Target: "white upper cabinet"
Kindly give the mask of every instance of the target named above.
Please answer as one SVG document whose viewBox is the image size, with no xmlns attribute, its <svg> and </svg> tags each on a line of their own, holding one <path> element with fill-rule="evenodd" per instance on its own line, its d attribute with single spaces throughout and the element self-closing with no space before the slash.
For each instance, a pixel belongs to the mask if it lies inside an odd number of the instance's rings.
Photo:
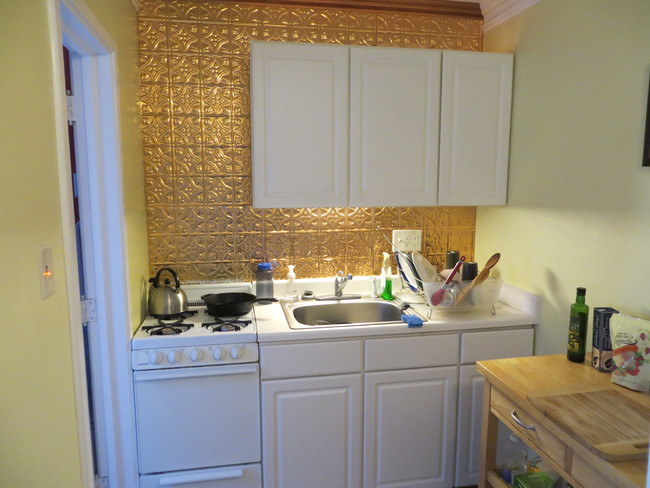
<svg viewBox="0 0 650 488">
<path fill-rule="evenodd" d="M 349 48 L 345 46 L 316 44 L 253 42 L 251 46 L 251 83 L 253 162 L 253 205 L 260 208 L 279 207 L 323 207 L 348 205 L 348 164 L 349 144 L 348 139 Z"/>
<path fill-rule="evenodd" d="M 438 205 L 502 205 L 506 203 L 513 60 L 512 54 L 459 51 L 445 51 L 443 57 L 443 69 L 441 102 L 440 159 Z"/>
<path fill-rule="evenodd" d="M 395 48 L 352 47 L 350 63 L 350 206 L 433 206 L 437 204 L 438 148 L 441 51 Z"/>
<path fill-rule="evenodd" d="M 252 42 L 251 70 L 253 169 L 253 206 L 262 207 L 493 205 L 505 204 L 506 197 L 512 74 L 512 55 L 476 52 L 266 42 Z"/>
</svg>

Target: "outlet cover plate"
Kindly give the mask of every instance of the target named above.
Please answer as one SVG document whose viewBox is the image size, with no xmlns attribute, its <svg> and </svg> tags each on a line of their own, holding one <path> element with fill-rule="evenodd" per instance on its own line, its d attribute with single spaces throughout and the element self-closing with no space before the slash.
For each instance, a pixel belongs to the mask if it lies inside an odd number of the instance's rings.
<svg viewBox="0 0 650 488">
<path fill-rule="evenodd" d="M 422 243 L 422 230 L 393 230 L 392 235 L 392 243 L 395 248 L 403 252 L 421 251 Z"/>
</svg>

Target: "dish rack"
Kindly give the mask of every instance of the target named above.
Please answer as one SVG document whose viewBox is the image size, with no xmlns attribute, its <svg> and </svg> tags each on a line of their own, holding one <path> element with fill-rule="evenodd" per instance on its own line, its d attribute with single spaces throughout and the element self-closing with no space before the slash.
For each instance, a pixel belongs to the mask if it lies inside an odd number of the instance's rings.
<svg viewBox="0 0 650 488">
<path fill-rule="evenodd" d="M 458 303 L 459 299 L 468 287 L 470 287 L 471 282 L 451 282 L 441 303 L 436 306 L 431 304 L 431 296 L 443 286 L 443 282 L 422 282 L 424 299 L 426 304 L 430 306 L 430 310 L 467 310 L 485 308 L 489 308 L 494 316 L 495 312 L 495 304 L 497 303 L 502 284 L 502 280 L 498 278 L 488 277 L 484 282 L 470 289 L 460 303 Z"/>
</svg>

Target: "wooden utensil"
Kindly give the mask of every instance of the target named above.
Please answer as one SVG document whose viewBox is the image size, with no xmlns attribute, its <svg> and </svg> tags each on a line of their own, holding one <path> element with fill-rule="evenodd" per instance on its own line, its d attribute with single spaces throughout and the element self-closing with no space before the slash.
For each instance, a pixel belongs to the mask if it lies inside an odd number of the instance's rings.
<svg viewBox="0 0 650 488">
<path fill-rule="evenodd" d="M 495 253 L 489 258 L 484 267 L 474 279 L 459 295 L 456 300 L 456 306 L 458 306 L 467 296 L 472 289 L 482 283 L 488 278 L 490 274 L 490 270 L 497 264 L 500 258 L 500 253 Z"/>
<path fill-rule="evenodd" d="M 439 305 L 442 301 L 445 293 L 449 286 L 454 276 L 459 269 L 466 258 L 462 256 L 452 270 L 440 289 L 435 292 L 431 297 L 431 305 L 435 306 Z"/>
</svg>

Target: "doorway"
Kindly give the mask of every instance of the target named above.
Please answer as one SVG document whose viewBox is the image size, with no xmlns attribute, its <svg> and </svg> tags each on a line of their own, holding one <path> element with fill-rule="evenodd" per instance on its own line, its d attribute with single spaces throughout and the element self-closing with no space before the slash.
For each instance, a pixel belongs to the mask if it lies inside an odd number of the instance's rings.
<svg viewBox="0 0 650 488">
<path fill-rule="evenodd" d="M 54 69 L 60 77 L 55 76 L 54 97 L 62 115 L 57 132 L 59 151 L 59 182 L 61 197 L 67 290 L 69 309 L 83 485 L 101 488 L 131 488 L 137 486 L 132 386 L 130 364 L 130 316 L 128 303 L 120 140 L 118 126 L 115 43 L 82 0 L 51 0 Z"/>
</svg>

